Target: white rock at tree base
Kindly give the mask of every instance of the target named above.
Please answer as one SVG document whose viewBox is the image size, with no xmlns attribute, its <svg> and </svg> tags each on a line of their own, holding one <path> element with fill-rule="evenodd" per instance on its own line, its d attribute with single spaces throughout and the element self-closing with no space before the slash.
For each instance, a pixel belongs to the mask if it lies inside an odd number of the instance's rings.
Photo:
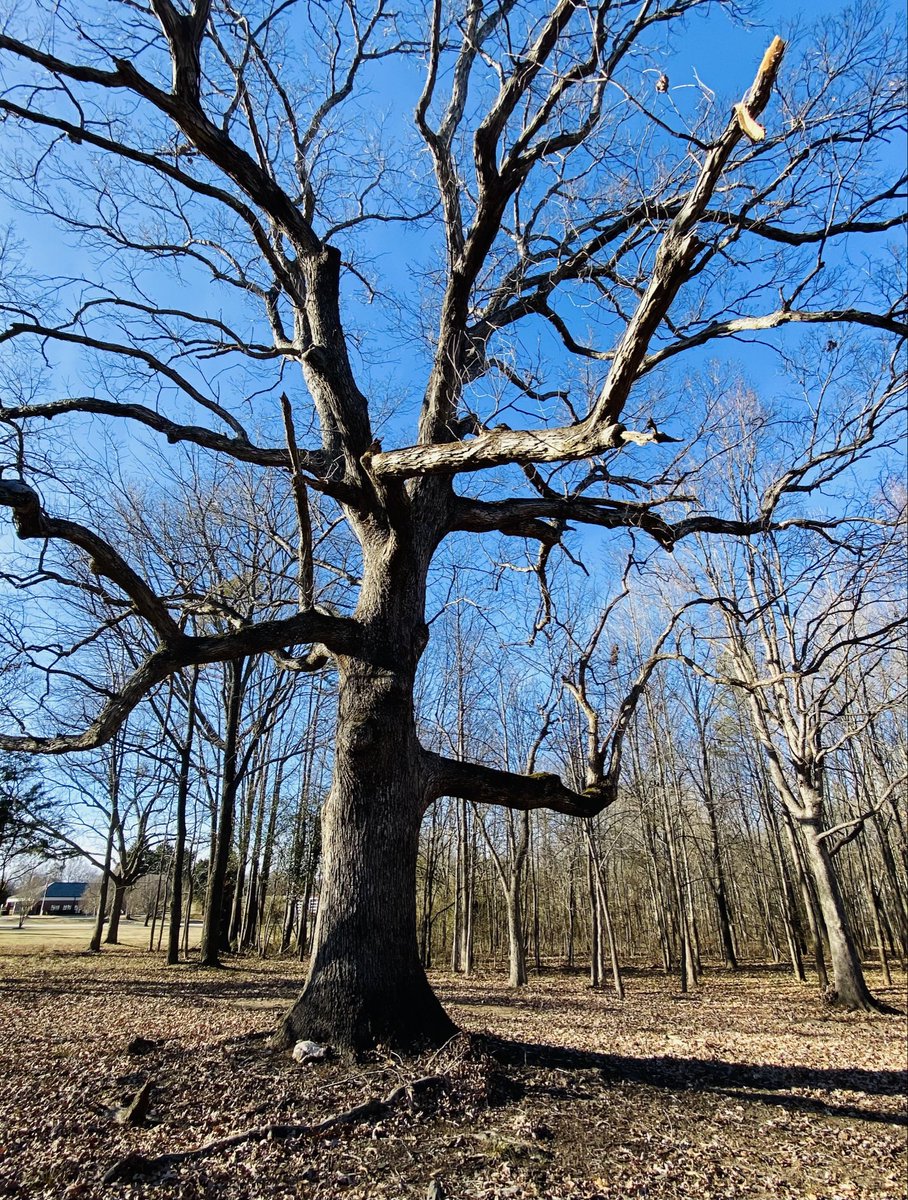
<svg viewBox="0 0 908 1200">
<path fill-rule="evenodd" d="M 292 1052 L 293 1059 L 299 1062 L 306 1062 L 324 1059 L 328 1056 L 329 1047 L 309 1040 L 300 1040 L 294 1046 Z"/>
</svg>

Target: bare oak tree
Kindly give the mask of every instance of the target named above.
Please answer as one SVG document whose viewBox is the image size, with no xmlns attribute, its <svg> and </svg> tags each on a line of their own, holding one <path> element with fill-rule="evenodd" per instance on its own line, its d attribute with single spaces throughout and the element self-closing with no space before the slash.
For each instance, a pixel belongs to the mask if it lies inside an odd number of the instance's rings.
<svg viewBox="0 0 908 1200">
<path fill-rule="evenodd" d="M 732 515 L 697 490 L 696 460 L 713 454 L 710 412 L 678 406 L 674 448 L 656 401 L 679 387 L 678 365 L 724 339 L 796 337 L 784 327 L 825 325 L 881 340 L 905 335 L 902 298 L 881 266 L 873 284 L 849 269 L 848 247 L 864 238 L 868 255 L 885 255 L 885 234 L 903 221 L 900 180 L 885 145 L 903 120 L 900 48 L 871 13 L 826 29 L 791 55 L 776 36 L 726 104 L 704 87 L 660 93 L 648 82 L 686 16 L 736 7 L 707 0 L 504 0 L 390 9 L 384 0 L 250 6 L 234 0 L 144 0 L 23 10 L 0 31 L 1 109 L 11 189 L 23 207 L 77 237 L 80 279 L 7 282 L 2 418 L 9 430 L 11 476 L 0 481 L 19 538 L 39 548 L 18 583 L 66 582 L 74 550 L 88 562 L 100 589 L 155 644 L 121 689 L 100 689 L 98 713 L 80 730 L 58 715 L 1 739 L 0 747 L 53 755 L 103 744 L 147 694 L 180 669 L 273 654 L 290 670 L 337 668 L 338 712 L 333 781 L 323 818 L 325 868 L 307 988 L 283 1023 L 283 1040 L 311 1037 L 348 1047 L 439 1041 L 452 1029 L 419 964 L 414 883 L 421 816 L 438 796 L 590 817 L 615 798 L 616 775 L 595 773 L 579 791 L 547 771 L 527 776 L 429 752 L 417 739 L 413 683 L 429 637 L 425 608 L 431 563 L 442 541 L 497 535 L 539 543 L 539 571 L 576 525 L 635 531 L 668 550 L 694 533 L 745 537 L 779 524 L 822 521 L 786 508 L 806 477 L 781 471 L 750 512 Z M 179 595 L 163 594 L 64 491 L 41 425 L 69 423 L 81 439 L 98 420 L 285 474 L 298 510 L 298 605 L 249 617 L 220 632 L 188 633 Z M 315 492 L 345 520 L 360 550 L 355 600 L 348 608 L 320 603 L 322 569 L 312 562 L 309 503 Z M 372 276 L 385 232 L 397 231 L 413 262 L 437 261 L 415 304 Z M 404 95 L 419 70 L 413 126 L 399 110 L 380 121 L 374 96 Z M 390 332 L 414 330 L 407 365 L 385 380 Z M 855 434 L 872 443 L 882 415 L 874 412 Z"/>
</svg>

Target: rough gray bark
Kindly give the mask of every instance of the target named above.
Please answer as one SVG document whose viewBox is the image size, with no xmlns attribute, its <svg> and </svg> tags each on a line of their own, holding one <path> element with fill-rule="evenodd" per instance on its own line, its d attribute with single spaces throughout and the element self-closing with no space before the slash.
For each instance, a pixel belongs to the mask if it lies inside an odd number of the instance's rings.
<svg viewBox="0 0 908 1200">
<path fill-rule="evenodd" d="M 409 669 L 398 670 L 388 661 L 380 664 L 344 663 L 340 671 L 338 728 L 333 782 L 322 817 L 323 881 L 311 960 L 305 991 L 281 1023 L 279 1041 L 286 1046 L 305 1038 L 358 1050 L 380 1043 L 406 1048 L 443 1041 L 455 1030 L 430 987 L 418 956 L 415 881 L 419 831 L 426 804 L 426 786 L 412 710 L 412 670 L 416 666 L 411 648 Z"/>
<path fill-rule="evenodd" d="M 829 1000 L 850 1010 L 874 1011 L 881 1007 L 869 991 L 849 924 L 841 889 L 830 857 L 826 840 L 822 836 L 821 823 L 817 817 L 809 817 L 800 821 L 799 825 L 824 924 L 833 976 L 833 992 L 829 994 Z"/>
</svg>

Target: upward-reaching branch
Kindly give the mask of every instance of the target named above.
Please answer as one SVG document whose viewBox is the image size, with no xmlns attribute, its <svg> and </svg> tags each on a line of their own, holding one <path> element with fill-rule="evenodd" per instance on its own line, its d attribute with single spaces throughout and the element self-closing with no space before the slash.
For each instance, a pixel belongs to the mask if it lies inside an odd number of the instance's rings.
<svg viewBox="0 0 908 1200">
<path fill-rule="evenodd" d="M 767 49 L 752 85 L 717 140 L 709 148 L 693 186 L 660 240 L 649 281 L 612 357 L 608 375 L 591 410 L 582 421 L 567 427 L 482 432 L 469 441 L 431 441 L 450 428 L 450 404 L 452 372 L 462 381 L 462 346 L 445 340 L 446 323 L 450 324 L 450 339 L 462 338 L 468 293 L 497 231 L 501 210 L 484 213 L 481 190 L 475 223 L 465 247 L 462 277 L 455 272 L 444 304 L 442 337 L 420 427 L 421 444 L 380 454 L 372 458 L 372 470 L 381 477 L 391 478 L 486 469 L 511 462 L 554 462 L 589 458 L 632 441 L 657 440 L 626 429 L 619 421 L 632 387 L 641 373 L 652 337 L 667 314 L 676 294 L 691 274 L 700 245 L 695 232 L 724 169 L 751 122 L 761 114 L 769 100 L 786 45 L 778 36 Z M 513 79 L 477 134 L 477 153 L 483 185 L 492 190 L 499 175 L 491 156 L 513 98 Z M 538 69 L 576 5 L 570 0 L 560 3 L 515 80 Z"/>
</svg>

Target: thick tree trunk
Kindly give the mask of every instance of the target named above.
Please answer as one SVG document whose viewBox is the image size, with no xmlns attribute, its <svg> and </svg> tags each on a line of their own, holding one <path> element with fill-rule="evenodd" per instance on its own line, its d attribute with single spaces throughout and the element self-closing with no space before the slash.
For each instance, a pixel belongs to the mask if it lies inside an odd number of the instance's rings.
<svg viewBox="0 0 908 1200">
<path fill-rule="evenodd" d="M 412 706 L 412 674 L 350 661 L 340 664 L 338 729 L 332 785 L 323 815 L 323 872 L 314 948 L 305 990 L 283 1021 L 277 1035 L 278 1044 L 288 1046 L 300 1039 L 310 1039 L 355 1052 L 381 1043 L 401 1049 L 444 1042 L 456 1029 L 429 986 L 418 954 L 415 879 L 419 831 L 425 806 L 419 747 L 415 735 Z"/>
<path fill-rule="evenodd" d="M 820 835 L 819 819 L 808 819 L 800 822 L 807 861 L 815 887 L 826 931 L 833 976 L 833 992 L 828 996 L 834 1003 L 850 1010 L 877 1010 L 881 1007 L 867 988 L 861 964 L 848 923 L 842 894 L 826 842 Z"/>
<path fill-rule="evenodd" d="M 113 896 L 107 932 L 104 940 L 106 944 L 118 944 L 120 918 L 122 914 L 125 898 L 125 884 L 115 879 Z"/>
</svg>

